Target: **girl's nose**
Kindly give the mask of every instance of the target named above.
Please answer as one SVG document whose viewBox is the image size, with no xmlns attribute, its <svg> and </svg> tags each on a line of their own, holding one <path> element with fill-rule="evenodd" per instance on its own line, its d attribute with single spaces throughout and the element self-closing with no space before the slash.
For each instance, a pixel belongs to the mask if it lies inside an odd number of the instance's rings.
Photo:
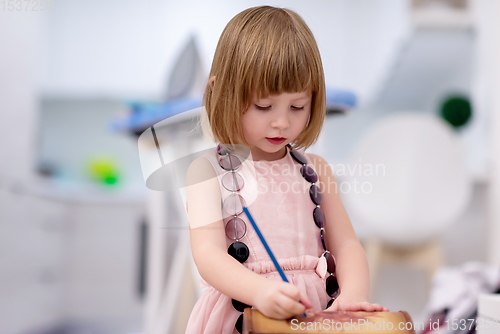
<svg viewBox="0 0 500 334">
<path fill-rule="evenodd" d="M 274 117 L 271 123 L 272 127 L 283 129 L 287 128 L 289 125 L 289 120 L 287 114 L 285 113 L 279 112 L 281 113 L 277 113 L 276 117 Z"/>
</svg>

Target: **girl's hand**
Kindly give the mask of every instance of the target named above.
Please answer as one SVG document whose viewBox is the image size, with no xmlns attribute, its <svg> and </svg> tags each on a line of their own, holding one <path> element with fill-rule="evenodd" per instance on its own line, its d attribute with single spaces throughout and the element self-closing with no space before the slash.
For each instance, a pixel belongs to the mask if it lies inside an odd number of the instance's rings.
<svg viewBox="0 0 500 334">
<path fill-rule="evenodd" d="M 379 312 L 389 312 L 389 309 L 382 306 L 378 304 L 372 304 L 362 298 L 350 297 L 344 294 L 341 294 L 326 311 L 356 311 Z"/>
<path fill-rule="evenodd" d="M 307 295 L 301 293 L 299 289 L 295 286 L 293 284 L 280 281 L 267 280 L 267 281 L 258 291 L 254 299 L 254 305 L 261 313 L 270 318 L 279 319 L 277 320 L 287 319 L 295 315 L 303 314 L 305 310 L 312 307 L 312 304 L 307 296 Z"/>
</svg>

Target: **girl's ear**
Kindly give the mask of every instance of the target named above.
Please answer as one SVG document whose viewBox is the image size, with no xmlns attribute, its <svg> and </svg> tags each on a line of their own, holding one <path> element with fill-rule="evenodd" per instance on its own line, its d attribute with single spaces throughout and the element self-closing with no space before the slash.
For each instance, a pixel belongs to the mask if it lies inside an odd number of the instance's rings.
<svg viewBox="0 0 500 334">
<path fill-rule="evenodd" d="M 212 76 L 208 81 L 208 82 L 210 85 L 210 86 L 212 90 L 214 86 L 214 82 L 216 77 L 214 76 Z"/>
</svg>

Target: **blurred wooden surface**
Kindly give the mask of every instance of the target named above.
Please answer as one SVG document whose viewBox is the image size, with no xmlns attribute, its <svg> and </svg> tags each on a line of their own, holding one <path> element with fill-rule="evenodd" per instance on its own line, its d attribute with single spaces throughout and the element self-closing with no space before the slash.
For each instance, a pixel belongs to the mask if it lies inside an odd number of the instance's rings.
<svg viewBox="0 0 500 334">
<path fill-rule="evenodd" d="M 323 311 L 307 312 L 307 317 L 295 317 L 285 320 L 276 320 L 268 318 L 257 310 L 248 308 L 244 310 L 243 330 L 243 334 L 313 333 L 357 333 L 370 334 L 393 333 L 404 333 L 413 334 L 415 333 L 413 321 L 408 313 L 404 311 L 394 312 L 327 312 Z"/>
</svg>

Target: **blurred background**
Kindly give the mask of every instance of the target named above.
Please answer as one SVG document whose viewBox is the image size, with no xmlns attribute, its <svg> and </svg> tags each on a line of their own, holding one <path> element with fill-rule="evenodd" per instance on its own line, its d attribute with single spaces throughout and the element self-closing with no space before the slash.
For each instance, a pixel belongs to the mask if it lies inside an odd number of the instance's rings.
<svg viewBox="0 0 500 334">
<path fill-rule="evenodd" d="M 311 28 L 321 52 L 329 97 L 329 110 L 319 142 L 307 151 L 322 155 L 332 167 L 341 187 L 342 198 L 369 259 L 372 278 L 371 300 L 392 309 L 408 311 L 414 320 L 428 319 L 441 311 L 452 312 L 457 300 L 465 304 L 455 316 L 476 317 L 479 294 L 498 290 L 500 257 L 500 64 L 500 0 L 363 0 L 297 1 L 229 1 L 89 0 L 5 1 L 0 4 L 0 334 L 183 333 L 190 312 L 201 292 L 198 275 L 189 252 L 189 239 L 183 197 L 175 192 L 149 190 L 145 183 L 137 137 L 154 123 L 199 106 L 219 36 L 230 18 L 248 7 L 266 4 L 294 9 Z M 174 141 L 181 121 L 172 121 L 157 129 L 164 152 L 180 153 Z M 383 164 L 382 172 L 366 172 L 366 167 Z M 464 281 L 453 293 L 442 288 Z M 352 186 L 356 183 L 368 186 L 357 193 Z M 195 137 L 190 147 L 203 147 Z"/>
</svg>

